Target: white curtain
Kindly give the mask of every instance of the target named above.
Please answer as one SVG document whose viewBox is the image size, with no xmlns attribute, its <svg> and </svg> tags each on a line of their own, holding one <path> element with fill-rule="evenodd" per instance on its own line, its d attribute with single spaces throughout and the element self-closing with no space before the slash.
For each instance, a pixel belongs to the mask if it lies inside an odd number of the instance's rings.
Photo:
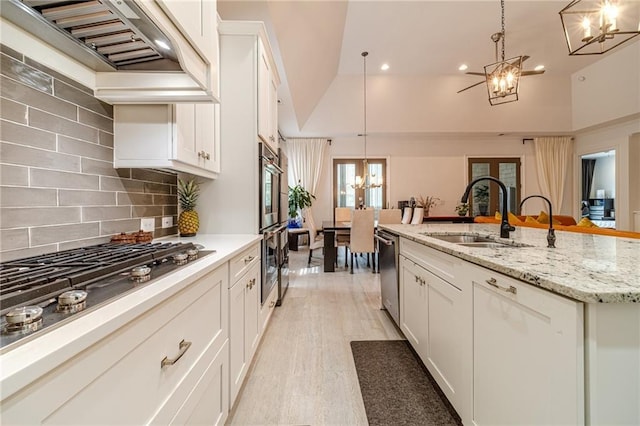
<svg viewBox="0 0 640 426">
<path fill-rule="evenodd" d="M 315 194 L 322 170 L 322 165 L 326 148 L 328 141 L 326 138 L 287 138 L 285 151 L 288 157 L 288 180 L 290 186 L 294 186 L 299 182 L 307 190 L 312 194 Z"/>
<path fill-rule="evenodd" d="M 562 205 L 564 188 L 567 171 L 570 164 L 572 152 L 572 137 L 541 137 L 539 138 L 534 138 L 534 143 L 536 158 L 538 182 L 543 195 L 547 197 L 555 208 L 557 213 L 560 211 Z"/>
</svg>

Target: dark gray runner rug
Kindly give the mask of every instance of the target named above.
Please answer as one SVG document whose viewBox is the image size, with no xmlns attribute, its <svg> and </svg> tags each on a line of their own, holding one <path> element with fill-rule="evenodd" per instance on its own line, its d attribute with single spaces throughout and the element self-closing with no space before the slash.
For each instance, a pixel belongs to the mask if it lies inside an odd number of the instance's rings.
<svg viewBox="0 0 640 426">
<path fill-rule="evenodd" d="M 350 341 L 358 378 L 369 425 L 462 425 L 461 420 L 406 340 L 389 340 L 385 341 Z"/>
</svg>

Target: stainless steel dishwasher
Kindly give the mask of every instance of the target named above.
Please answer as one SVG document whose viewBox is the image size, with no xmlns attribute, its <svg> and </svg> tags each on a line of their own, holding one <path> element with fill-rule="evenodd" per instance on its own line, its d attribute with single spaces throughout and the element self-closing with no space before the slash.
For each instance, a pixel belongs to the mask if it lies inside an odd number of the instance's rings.
<svg viewBox="0 0 640 426">
<path fill-rule="evenodd" d="M 379 251 L 379 263 L 382 304 L 399 327 L 400 324 L 399 317 L 399 242 L 399 237 L 386 231 L 379 230 L 375 236 L 378 241 Z"/>
</svg>

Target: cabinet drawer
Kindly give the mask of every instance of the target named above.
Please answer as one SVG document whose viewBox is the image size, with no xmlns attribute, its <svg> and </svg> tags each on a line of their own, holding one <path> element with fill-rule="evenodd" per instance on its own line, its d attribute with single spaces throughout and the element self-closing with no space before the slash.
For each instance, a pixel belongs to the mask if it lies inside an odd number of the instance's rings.
<svg viewBox="0 0 640 426">
<path fill-rule="evenodd" d="M 447 254 L 413 241 L 402 238 L 400 240 L 400 253 L 436 275 L 449 282 L 455 284 L 455 266 L 457 262 L 456 258 Z"/>
<path fill-rule="evenodd" d="M 260 262 L 260 244 L 255 244 L 234 257 L 230 262 L 230 278 L 229 285 L 231 286 L 254 264 Z"/>
<path fill-rule="evenodd" d="M 228 320 L 228 271 L 226 266 L 217 269 L 137 318 L 100 342 L 79 354 L 3 403 L 3 419 L 10 423 L 71 424 L 91 424 L 97 421 L 106 424 L 146 424 L 159 412 L 167 412 L 166 404 L 178 406 L 176 399 L 183 401 L 188 394 L 183 384 L 193 370 L 200 368 L 206 353 L 217 353 L 227 340 Z M 175 360 L 175 364 L 160 367 L 164 357 Z M 178 347 L 183 340 L 191 345 Z"/>
</svg>

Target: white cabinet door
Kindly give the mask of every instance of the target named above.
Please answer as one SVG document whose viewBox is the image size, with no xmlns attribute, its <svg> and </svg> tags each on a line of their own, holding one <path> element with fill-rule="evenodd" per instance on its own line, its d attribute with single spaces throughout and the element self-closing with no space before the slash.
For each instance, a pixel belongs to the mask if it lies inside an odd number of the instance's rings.
<svg viewBox="0 0 640 426">
<path fill-rule="evenodd" d="M 258 136 L 262 141 L 271 145 L 270 135 L 271 137 L 270 120 L 271 120 L 270 111 L 271 74 L 269 60 L 263 44 L 260 40 L 259 42 L 258 55 L 258 127 Z"/>
<path fill-rule="evenodd" d="M 196 154 L 199 166 L 207 170 L 216 173 L 220 172 L 220 158 L 219 113 L 220 105 L 216 104 L 195 104 L 195 128 Z"/>
<path fill-rule="evenodd" d="M 245 281 L 246 296 L 245 299 L 245 345 L 249 362 L 257 348 L 260 336 L 260 331 L 258 319 L 260 307 L 260 271 L 257 264 L 247 274 Z"/>
<path fill-rule="evenodd" d="M 476 425 L 537 425 L 584 424 L 584 412 L 582 304 L 533 287 L 497 273 L 470 266 L 472 272 L 474 325 L 473 332 L 474 351 L 473 408 L 473 420 Z"/>
<path fill-rule="evenodd" d="M 428 352 L 428 317 L 427 313 L 428 301 L 428 293 L 423 276 L 427 273 L 425 270 L 413 262 L 400 255 L 400 302 L 401 306 L 400 311 L 400 327 L 404 334 L 420 357 L 424 361 Z"/>
<path fill-rule="evenodd" d="M 276 152 L 279 147 L 278 126 L 278 95 L 277 93 L 278 85 L 272 73 L 270 80 L 269 113 L 269 126 L 270 134 L 269 138 Z"/>
<path fill-rule="evenodd" d="M 198 146 L 196 136 L 196 104 L 175 104 L 173 108 L 175 116 L 174 122 L 175 128 L 175 136 L 173 140 L 173 159 L 195 166 L 199 166 Z"/>
</svg>

